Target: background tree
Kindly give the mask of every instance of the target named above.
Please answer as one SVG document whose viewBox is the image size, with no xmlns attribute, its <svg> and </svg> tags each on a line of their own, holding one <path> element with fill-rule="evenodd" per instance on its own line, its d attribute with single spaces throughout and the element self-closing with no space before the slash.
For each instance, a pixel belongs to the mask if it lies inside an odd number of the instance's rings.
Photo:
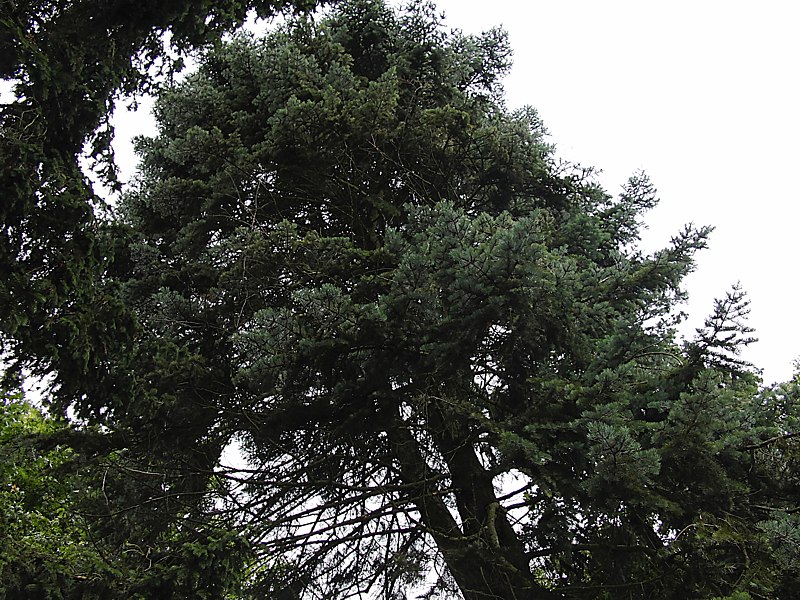
<svg viewBox="0 0 800 600">
<path fill-rule="evenodd" d="M 155 526 L 152 507 L 131 504 L 132 492 L 143 487 L 141 479 L 150 479 L 146 488 L 153 489 L 152 479 L 160 475 L 135 468 L 123 454 L 90 453 L 89 448 L 104 449 L 100 433 L 89 428 L 82 431 L 83 443 L 76 445 L 75 434 L 66 422 L 48 417 L 24 399 L 20 391 L 8 390 L 3 393 L 0 412 L 0 599 L 35 599 L 184 598 L 229 598 L 241 588 L 242 567 L 249 555 L 247 543 L 237 536 L 230 524 L 220 519 L 200 522 L 187 517 L 162 527 Z M 129 504 L 113 518 L 113 531 L 97 518 L 109 510 L 110 497 L 124 496 Z"/>
<path fill-rule="evenodd" d="M 0 0 L 0 77 L 13 87 L 14 99 L 0 105 L 0 294 L 0 345 L 5 381 L 12 386 L 22 368 L 53 378 L 56 393 L 66 398 L 105 392 L 91 379 L 106 372 L 110 355 L 125 348 L 136 326 L 105 274 L 114 256 L 104 230 L 103 202 L 95 193 L 81 165 L 85 158 L 106 185 L 116 186 L 109 119 L 116 101 L 156 87 L 181 66 L 181 57 L 194 49 L 218 42 L 223 33 L 241 24 L 249 13 L 265 17 L 286 9 L 306 10 L 315 4 L 301 1 L 207 2 L 50 1 Z M 229 551 L 230 535 L 211 526 L 199 534 L 167 529 L 157 530 L 164 537 L 148 542 L 116 521 L 119 546 L 105 545 L 105 555 L 87 547 L 87 532 L 73 525 L 78 505 L 71 501 L 69 484 L 55 482 L 50 471 L 64 477 L 62 461 L 68 445 L 94 461 L 91 468 L 80 473 L 82 490 L 97 482 L 92 477 L 109 473 L 130 484 L 137 477 L 116 467 L 133 463 L 107 454 L 124 446 L 118 436 L 87 435 L 74 427 L 58 426 L 58 450 L 18 454 L 16 435 L 50 444 L 52 422 L 39 425 L 30 406 L 13 402 L 4 405 L 15 425 L 6 427 L 3 451 L 15 458 L 6 472 L 8 484 L 22 490 L 18 475 L 36 481 L 35 501 L 20 503 L 18 495 L 7 496 L 11 514 L 27 513 L 19 522 L 6 519 L 3 524 L 5 558 L 0 585 L 11 598 L 45 593 L 71 597 L 110 596 L 112 588 L 127 599 L 138 587 L 105 583 L 96 589 L 97 579 L 126 570 L 131 581 L 148 580 L 152 594 L 167 598 L 168 587 L 153 588 L 157 571 L 166 583 L 166 568 L 187 563 L 180 553 L 209 542 L 193 576 L 210 574 L 211 557 Z M 201 586 L 212 595 L 227 585 L 226 569 L 219 568 L 218 584 Z M 138 562 L 124 545 L 133 542 L 146 550 Z M 185 572 L 179 579 L 175 594 L 186 593 L 189 577 Z M 139 577 L 155 555 L 163 560 Z M 104 455 L 116 468 L 99 465 L 98 455 Z M 24 581 L 36 582 L 36 590 L 18 587 Z M 81 584 L 82 579 L 93 567 L 100 570 Z M 133 496 L 127 495 L 126 505 L 136 505 Z M 27 553 L 19 551 L 22 541 L 29 545 Z"/>
<path fill-rule="evenodd" d="M 124 248 L 112 271 L 141 327 L 135 342 L 103 379 L 103 394 L 89 394 L 74 403 L 77 412 L 125 435 L 131 448 L 160 466 L 175 500 L 229 493 L 213 510 L 235 518 L 257 553 L 247 576 L 252 596 L 345 598 L 365 592 L 393 598 L 433 570 L 441 574 L 428 595 L 474 598 L 712 597 L 740 593 L 764 597 L 790 589 L 798 574 L 780 568 L 795 527 L 792 491 L 774 483 L 767 451 L 793 440 L 783 393 L 758 395 L 757 379 L 735 355 L 749 337 L 746 300 L 737 289 L 724 298 L 694 341 L 676 342 L 673 315 L 694 251 L 704 247 L 708 230 L 687 228 L 664 250 L 647 256 L 637 249 L 641 213 L 655 205 L 655 191 L 645 176 L 635 175 L 618 199 L 610 198 L 585 171 L 556 163 L 534 110 L 506 111 L 499 83 L 510 53 L 501 31 L 476 37 L 444 32 L 431 6 L 419 2 L 399 14 L 377 0 L 344 1 L 322 19 L 297 18 L 260 41 L 242 37 L 207 54 L 197 74 L 162 94 L 156 107 L 160 135 L 139 143 L 144 161 L 140 185 L 124 202 L 117 245 Z M 219 469 L 220 452 L 234 441 L 247 458 L 248 468 Z"/>
<path fill-rule="evenodd" d="M 22 400 L 22 393 L 7 391 L 2 396 L 0 430 L 0 453 L 2 469 L 0 473 L 0 575 L 2 598 L 48 598 L 47 591 L 62 590 L 62 597 L 75 597 L 72 590 L 81 588 L 87 592 L 93 587 L 89 581 L 102 581 L 102 562 L 86 539 L 80 526 L 75 524 L 75 515 L 69 508 L 71 482 L 62 477 L 71 457 L 69 450 L 61 448 L 40 452 L 31 441 L 51 434 L 58 428 L 56 422 L 48 420 L 36 409 Z"/>
<path fill-rule="evenodd" d="M 88 159 L 106 185 L 116 185 L 109 120 L 115 101 L 157 85 L 165 76 L 182 67 L 181 57 L 191 50 L 218 42 L 222 34 L 241 24 L 249 13 L 267 17 L 287 8 L 309 9 L 315 2 L 274 0 L 240 1 L 169 2 L 116 0 L 107 2 L 47 0 L 1 0 L 0 5 L 0 78 L 13 84 L 15 99 L 0 106 L 0 188 L 3 194 L 0 219 L 0 337 L 6 358 L 43 373 L 57 371 L 69 394 L 75 393 L 77 377 L 91 371 L 90 363 L 103 363 L 103 352 L 130 335 L 132 323 L 100 281 L 112 253 L 97 235 L 97 214 L 104 207 L 81 168 L 82 157 Z"/>
</svg>

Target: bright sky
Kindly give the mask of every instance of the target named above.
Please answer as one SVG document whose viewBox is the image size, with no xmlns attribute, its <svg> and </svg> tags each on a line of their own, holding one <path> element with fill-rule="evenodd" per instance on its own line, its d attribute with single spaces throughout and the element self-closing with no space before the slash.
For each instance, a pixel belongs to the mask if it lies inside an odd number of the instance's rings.
<svg viewBox="0 0 800 600">
<path fill-rule="evenodd" d="M 800 162 L 800 87 L 797 81 L 797 60 L 800 55 L 800 4 L 787 0 L 762 0 L 758 3 L 735 0 L 675 0 L 668 2 L 633 0 L 491 0 L 440 0 L 437 4 L 447 15 L 447 25 L 472 33 L 500 24 L 508 31 L 515 64 L 505 84 L 510 108 L 528 104 L 538 109 L 562 158 L 602 169 L 605 188 L 615 194 L 634 171 L 644 168 L 658 188 L 663 203 L 648 216 L 649 230 L 643 244 L 651 250 L 662 246 L 687 223 L 716 226 L 709 249 L 699 257 L 697 271 L 686 281 L 690 296 L 687 332 L 692 332 L 712 310 L 714 300 L 739 281 L 752 301 L 751 323 L 761 341 L 749 348 L 744 357 L 763 369 L 766 383 L 790 378 L 794 359 L 800 358 L 800 322 L 794 302 L 800 290 L 799 277 L 792 267 L 798 256 L 795 238 L 800 212 L 800 194 L 791 174 Z M 124 141 L 134 134 L 152 133 L 151 123 L 120 115 L 118 152 L 125 174 L 130 174 L 134 161 Z"/>
<path fill-rule="evenodd" d="M 440 0 L 437 5 L 446 12 L 448 25 L 473 33 L 500 24 L 508 31 L 515 64 L 506 84 L 509 107 L 529 104 L 538 109 L 562 158 L 602 169 L 605 188 L 615 194 L 633 171 L 644 168 L 658 188 L 662 204 L 648 216 L 647 249 L 661 246 L 687 222 L 716 226 L 709 249 L 700 255 L 696 272 L 686 281 L 690 297 L 688 331 L 692 332 L 712 310 L 714 297 L 722 297 L 732 284 L 740 282 L 752 301 L 751 323 L 761 341 L 750 347 L 744 357 L 763 369 L 766 382 L 791 378 L 793 361 L 800 357 L 800 308 L 795 303 L 800 291 L 800 276 L 794 269 L 799 255 L 800 189 L 793 183 L 800 163 L 800 84 L 798 78 L 800 4 L 789 0 L 675 0 L 668 2 L 633 0 L 491 0 Z"/>
</svg>

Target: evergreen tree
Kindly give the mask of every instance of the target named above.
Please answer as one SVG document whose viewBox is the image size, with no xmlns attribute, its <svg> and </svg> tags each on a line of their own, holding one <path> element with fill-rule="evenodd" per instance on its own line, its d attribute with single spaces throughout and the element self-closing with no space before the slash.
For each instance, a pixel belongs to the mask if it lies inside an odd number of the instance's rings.
<svg viewBox="0 0 800 600">
<path fill-rule="evenodd" d="M 222 34 L 241 24 L 249 12 L 269 17 L 286 8 L 309 10 L 314 2 L 280 0 L 179 2 L 0 0 L 0 73 L 4 86 L 11 84 L 15 98 L 0 104 L 0 355 L 4 389 L 15 384 L 22 369 L 53 379 L 62 398 L 80 397 L 97 374 L 106 372 L 110 356 L 124 348 L 135 331 L 135 322 L 106 275 L 114 250 L 104 233 L 103 204 L 80 165 L 86 158 L 105 184 L 117 186 L 110 143 L 114 133 L 108 122 L 116 101 L 156 87 L 181 67 L 181 57 L 194 49 L 218 43 Z M 208 522 L 199 533 L 166 525 L 153 541 L 133 535 L 97 553 L 79 515 L 86 508 L 73 497 L 71 484 L 85 491 L 95 484 L 137 480 L 133 472 L 118 468 L 135 466 L 115 453 L 125 447 L 119 435 L 101 435 L 49 421 L 39 422 L 38 412 L 19 400 L 7 400 L 4 394 L 2 422 L 3 483 L 2 496 L 2 559 L 0 563 L 0 597 L 117 597 L 158 596 L 188 597 L 189 581 L 215 573 L 216 583 L 206 580 L 207 594 L 221 596 L 231 580 L 228 567 L 211 569 L 217 557 L 230 551 L 231 534 Z M 64 482 L 64 466 L 77 461 L 92 463 Z M 240 552 L 219 560 L 236 565 Z M 205 557 L 190 560 L 194 548 Z M 138 558 L 130 547 L 143 549 Z"/>
<path fill-rule="evenodd" d="M 345 1 L 322 20 L 298 18 L 259 41 L 241 37 L 207 55 L 198 73 L 161 96 L 156 109 L 160 135 L 139 143 L 144 161 L 140 184 L 122 208 L 129 254 L 118 266 L 127 304 L 136 311 L 142 331 L 122 370 L 133 374 L 115 406 L 88 397 L 83 412 L 107 410 L 105 422 L 138 432 L 149 450 L 166 455 L 179 439 L 181 462 L 193 475 L 210 472 L 225 444 L 237 443 L 250 466 L 225 472 L 230 491 L 225 510 L 234 513 L 261 557 L 249 574 L 254 594 L 339 598 L 367 589 L 388 598 L 437 571 L 430 593 L 478 598 L 708 597 L 739 592 L 767 595 L 787 582 L 764 532 L 790 527 L 792 500 L 771 491 L 753 469 L 761 443 L 771 448 L 775 422 L 761 417 L 756 378 L 735 355 L 748 341 L 745 298 L 737 289 L 720 302 L 705 328 L 689 343 L 675 341 L 673 314 L 695 251 L 705 246 L 708 230 L 687 227 L 662 251 L 647 256 L 637 249 L 642 213 L 656 204 L 654 188 L 643 174 L 634 176 L 617 199 L 605 194 L 587 172 L 557 164 L 535 110 L 507 111 L 499 84 L 511 53 L 500 30 L 476 37 L 444 32 L 431 6 L 421 2 L 398 14 L 378 0 Z"/>
<path fill-rule="evenodd" d="M 267 17 L 287 8 L 310 9 L 315 3 L 303 0 L 141 1 L 0 0 L 0 79 L 13 86 L 14 100 L 0 105 L 0 254 L 0 339 L 5 359 L 17 362 L 11 373 L 24 366 L 43 374 L 58 368 L 63 382 L 74 393 L 80 377 L 92 371 L 92 363 L 105 361 L 104 353 L 132 333 L 132 323 L 101 280 L 112 254 L 98 234 L 98 217 L 105 206 L 81 168 L 81 160 L 91 165 L 105 184 L 118 187 L 110 143 L 114 133 L 109 121 L 115 102 L 156 86 L 182 66 L 182 57 L 194 49 L 217 43 L 223 33 L 241 24 L 250 11 Z"/>
</svg>

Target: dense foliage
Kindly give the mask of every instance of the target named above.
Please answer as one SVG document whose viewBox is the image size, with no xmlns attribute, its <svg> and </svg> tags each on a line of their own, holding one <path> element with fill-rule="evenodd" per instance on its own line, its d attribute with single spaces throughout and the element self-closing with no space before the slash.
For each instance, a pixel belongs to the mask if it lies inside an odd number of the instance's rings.
<svg viewBox="0 0 800 600">
<path fill-rule="evenodd" d="M 92 377 L 133 335 L 136 324 L 105 275 L 114 250 L 98 217 L 103 208 L 80 164 L 89 162 L 106 185 L 116 185 L 109 118 L 116 101 L 138 91 L 152 89 L 181 66 L 181 57 L 191 50 L 217 43 L 223 33 L 240 25 L 250 11 L 266 17 L 286 8 L 307 9 L 315 2 L 273 0 L 186 2 L 0 0 L 0 73 L 4 88 L 13 87 L 14 99 L 0 105 L 0 345 L 5 388 L 13 389 L 21 368 L 40 376 L 55 376 L 56 392 L 69 399 L 92 388 Z M 72 497 L 73 488 L 89 489 L 98 473 L 117 473 L 122 482 L 133 477 L 95 463 L 64 479 L 74 463 L 109 455 L 123 445 L 115 435 L 90 435 L 44 420 L 15 393 L 3 398 L 3 508 L 0 592 L 9 598 L 64 597 L 167 597 L 167 588 L 153 582 L 173 580 L 174 594 L 199 595 L 190 588 L 205 587 L 212 596 L 229 584 L 225 569 L 211 569 L 213 560 L 189 560 L 190 548 L 216 545 L 219 551 L 202 550 L 206 557 L 232 555 L 222 560 L 236 565 L 242 553 L 230 553 L 231 533 L 208 527 L 198 535 L 163 529 L 151 545 L 132 535 L 97 552 Z M 175 577 L 180 564 L 209 579 L 204 586 L 188 586 L 188 576 Z M 19 438 L 41 439 L 47 449 L 17 445 Z M 140 557 L 130 550 L 142 541 Z M 50 448 L 54 434 L 60 441 Z"/>
<path fill-rule="evenodd" d="M 657 203 L 652 183 L 637 173 L 615 199 L 596 185 L 590 172 L 557 162 L 535 110 L 507 111 L 499 84 L 511 54 L 502 31 L 476 36 L 444 31 L 432 7 L 419 1 L 399 13 L 378 0 L 346 0 L 323 16 L 296 17 L 259 40 L 244 35 L 206 52 L 198 72 L 161 93 L 156 109 L 159 135 L 140 141 L 142 172 L 104 238 L 115 259 L 102 269 L 104 297 L 127 315 L 125 343 L 113 346 L 73 388 L 62 376 L 56 407 L 76 416 L 63 435 L 85 449 L 100 438 L 106 447 L 79 475 L 85 523 L 67 536 L 92 536 L 103 550 L 102 569 L 119 569 L 125 588 L 148 597 L 197 597 L 287 598 L 412 597 L 416 590 L 430 598 L 797 598 L 799 522 L 798 380 L 764 391 L 737 351 L 751 340 L 744 295 L 736 288 L 721 300 L 694 340 L 679 341 L 674 333 L 683 277 L 693 269 L 693 253 L 705 246 L 708 230 L 688 227 L 666 248 L 649 256 L 637 248 L 643 213 Z M 164 556 L 165 572 L 112 557 L 133 543 L 145 557 Z"/>
<path fill-rule="evenodd" d="M 0 105 L 0 225 L 0 341 L 6 357 L 44 373 L 57 367 L 67 380 L 91 371 L 91 362 L 102 361 L 104 352 L 131 333 L 131 324 L 123 309 L 99 282 L 109 260 L 110 250 L 98 236 L 97 214 L 103 205 L 81 168 L 81 161 L 91 163 L 106 184 L 116 185 L 109 120 L 115 101 L 141 90 L 147 90 L 182 66 L 181 59 L 188 51 L 218 42 L 223 33 L 242 23 L 250 10 L 266 17 L 288 7 L 307 9 L 316 3 L 304 0 L 130 1 L 0 0 L 0 77 L 14 88 L 15 100 Z M 72 380 L 71 393 L 78 384 Z"/>
<path fill-rule="evenodd" d="M 83 431 L 84 443 L 76 443 L 75 434 L 65 422 L 45 417 L 17 391 L 4 393 L 0 407 L 0 598 L 11 600 L 18 598 L 60 600 L 179 598 L 221 598 L 240 589 L 243 563 L 248 555 L 246 543 L 219 520 L 199 525 L 188 520 L 165 527 L 147 530 L 148 521 L 142 517 L 142 507 L 129 506 L 115 518 L 114 526 L 118 527 L 133 516 L 138 527 L 124 527 L 114 535 L 97 526 L 97 517 L 108 505 L 107 495 L 119 493 L 117 486 L 122 479 L 138 474 L 122 456 L 91 454 L 91 430 Z"/>
</svg>

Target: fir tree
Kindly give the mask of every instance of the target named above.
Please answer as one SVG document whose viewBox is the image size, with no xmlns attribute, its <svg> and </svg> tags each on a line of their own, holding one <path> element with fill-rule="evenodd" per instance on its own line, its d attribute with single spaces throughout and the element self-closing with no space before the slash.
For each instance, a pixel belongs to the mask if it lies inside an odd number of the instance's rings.
<svg viewBox="0 0 800 600">
<path fill-rule="evenodd" d="M 337 598 L 365 590 L 390 598 L 434 570 L 442 574 L 430 593 L 478 598 L 708 597 L 741 591 L 764 594 L 784 583 L 759 524 L 786 505 L 752 502 L 754 449 L 769 433 L 758 413 L 757 379 L 735 355 L 751 338 L 742 320 L 748 306 L 738 289 L 724 299 L 696 339 L 682 344 L 674 335 L 676 305 L 685 297 L 680 286 L 710 230 L 687 227 L 665 249 L 648 256 L 637 249 L 642 213 L 657 203 L 647 177 L 637 173 L 616 199 L 594 184 L 591 173 L 558 165 L 535 110 L 507 111 L 499 82 L 511 54 L 502 31 L 476 36 L 444 32 L 432 6 L 420 2 L 399 14 L 377 0 L 344 2 L 322 20 L 297 19 L 258 41 L 243 36 L 207 55 L 198 73 L 161 96 L 157 108 L 160 135 L 141 141 L 143 179 L 122 207 L 130 257 L 121 270 L 125 295 L 142 328 L 124 370 L 136 374 L 108 422 L 137 431 L 153 451 L 165 453 L 179 439 L 183 464 L 193 474 L 210 472 L 225 444 L 238 444 L 250 468 L 224 472 L 230 491 L 225 510 L 235 514 L 261 557 L 249 576 L 258 593 Z"/>
</svg>

